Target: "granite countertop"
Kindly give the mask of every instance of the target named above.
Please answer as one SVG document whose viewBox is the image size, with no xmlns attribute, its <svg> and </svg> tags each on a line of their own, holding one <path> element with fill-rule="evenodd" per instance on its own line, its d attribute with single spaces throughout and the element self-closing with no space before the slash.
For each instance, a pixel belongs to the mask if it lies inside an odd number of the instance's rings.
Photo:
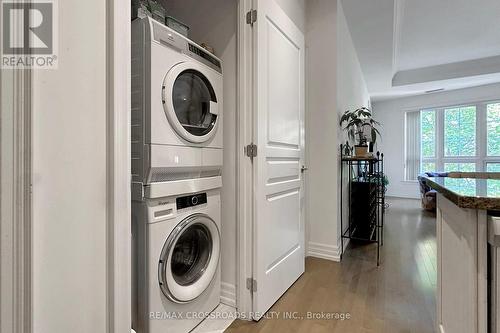
<svg viewBox="0 0 500 333">
<path fill-rule="evenodd" d="M 459 178 L 443 177 L 423 177 L 426 181 L 427 185 L 443 195 L 458 206 L 464 208 L 468 208 L 486 210 L 500 210 L 500 179 Z"/>
</svg>

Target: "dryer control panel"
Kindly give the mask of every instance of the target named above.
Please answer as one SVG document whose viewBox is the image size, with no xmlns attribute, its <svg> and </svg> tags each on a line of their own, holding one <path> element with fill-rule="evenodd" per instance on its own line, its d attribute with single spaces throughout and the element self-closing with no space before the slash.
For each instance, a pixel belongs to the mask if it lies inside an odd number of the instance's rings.
<svg viewBox="0 0 500 333">
<path fill-rule="evenodd" d="M 207 202 L 207 194 L 205 193 L 200 193 L 198 194 L 181 197 L 176 198 L 176 204 L 177 210 L 181 209 L 195 206 L 208 203 Z"/>
<path fill-rule="evenodd" d="M 222 65 L 221 60 L 200 46 L 168 27 L 151 18 L 146 18 L 143 20 L 148 20 L 152 26 L 152 39 L 162 44 L 173 48 L 203 63 L 220 73 L 222 73 Z"/>
</svg>

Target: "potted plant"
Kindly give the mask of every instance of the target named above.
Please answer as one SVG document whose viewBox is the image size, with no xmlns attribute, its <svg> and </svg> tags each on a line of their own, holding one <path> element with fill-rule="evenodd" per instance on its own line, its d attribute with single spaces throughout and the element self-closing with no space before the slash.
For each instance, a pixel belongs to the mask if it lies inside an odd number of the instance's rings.
<svg viewBox="0 0 500 333">
<path fill-rule="evenodd" d="M 381 124 L 373 119 L 372 116 L 371 110 L 365 107 L 361 107 L 353 111 L 347 110 L 342 116 L 340 122 L 341 127 L 345 124 L 344 130 L 346 131 L 350 140 L 354 141 L 355 145 L 355 155 L 358 157 L 369 157 L 368 142 L 369 141 L 373 144 L 376 142 L 377 136 L 381 134 L 376 127 Z M 368 140 L 367 136 L 367 131 L 370 135 L 372 137 Z"/>
</svg>

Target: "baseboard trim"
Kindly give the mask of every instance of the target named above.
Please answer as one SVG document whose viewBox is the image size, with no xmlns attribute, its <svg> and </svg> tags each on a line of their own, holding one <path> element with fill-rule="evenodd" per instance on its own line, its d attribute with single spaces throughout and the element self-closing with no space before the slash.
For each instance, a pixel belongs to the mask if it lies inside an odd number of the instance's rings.
<svg viewBox="0 0 500 333">
<path fill-rule="evenodd" d="M 224 282 L 221 282 L 221 303 L 228 305 L 232 307 L 236 307 L 236 286 L 232 284 Z"/>
<path fill-rule="evenodd" d="M 341 255 L 340 246 L 336 246 L 332 245 L 313 242 L 308 242 L 307 252 L 306 256 L 319 258 L 337 262 L 341 262 Z M 344 252 L 347 247 L 349 243 L 349 239 L 344 239 Z"/>
<path fill-rule="evenodd" d="M 308 242 L 307 252 L 307 256 L 313 257 L 320 258 L 333 261 L 340 262 L 340 258 L 339 247 L 327 244 L 318 243 L 314 242 Z"/>
</svg>

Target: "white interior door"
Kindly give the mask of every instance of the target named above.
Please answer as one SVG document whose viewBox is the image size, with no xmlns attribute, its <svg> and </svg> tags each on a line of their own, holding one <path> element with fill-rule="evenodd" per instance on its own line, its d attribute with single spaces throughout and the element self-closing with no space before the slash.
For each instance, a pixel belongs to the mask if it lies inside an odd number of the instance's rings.
<svg viewBox="0 0 500 333">
<path fill-rule="evenodd" d="M 304 155 L 304 37 L 302 33 L 274 0 L 253 0 L 258 15 L 253 27 L 254 39 L 254 66 L 255 101 L 254 138 L 258 147 L 258 153 L 254 161 L 254 242 L 253 275 L 258 285 L 253 295 L 253 310 L 257 319 L 270 308 L 299 277 L 304 271 L 304 214 L 303 183 L 301 171 Z"/>
</svg>

